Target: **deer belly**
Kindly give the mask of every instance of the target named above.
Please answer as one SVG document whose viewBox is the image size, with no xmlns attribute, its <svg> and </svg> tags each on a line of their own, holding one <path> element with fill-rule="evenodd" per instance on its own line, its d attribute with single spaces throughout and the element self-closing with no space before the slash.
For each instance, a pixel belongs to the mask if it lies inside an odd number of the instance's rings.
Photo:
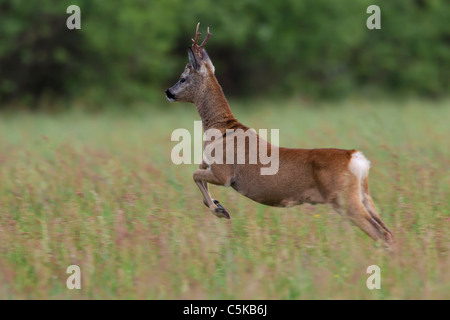
<svg viewBox="0 0 450 320">
<path fill-rule="evenodd" d="M 232 183 L 231 187 L 246 197 L 264 205 L 279 207 L 289 207 L 306 203 L 312 204 L 325 203 L 324 199 L 318 190 L 314 188 L 295 188 L 295 186 L 276 186 L 272 185 L 260 186 L 252 186 L 244 188 Z"/>
</svg>

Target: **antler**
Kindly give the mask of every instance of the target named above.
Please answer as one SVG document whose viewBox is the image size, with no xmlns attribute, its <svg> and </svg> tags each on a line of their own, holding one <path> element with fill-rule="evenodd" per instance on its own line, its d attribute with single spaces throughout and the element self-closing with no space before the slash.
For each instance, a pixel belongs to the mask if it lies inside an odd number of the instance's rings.
<svg viewBox="0 0 450 320">
<path fill-rule="evenodd" d="M 202 34 L 199 32 L 199 28 L 200 22 L 197 24 L 195 38 L 190 40 L 194 41 L 193 42 L 192 49 L 195 54 L 199 57 L 202 58 L 202 51 L 205 46 L 207 42 L 211 36 L 212 35 L 209 30 L 209 27 L 207 27 L 207 34 L 205 38 L 202 43 L 198 46 L 199 35 Z"/>
</svg>

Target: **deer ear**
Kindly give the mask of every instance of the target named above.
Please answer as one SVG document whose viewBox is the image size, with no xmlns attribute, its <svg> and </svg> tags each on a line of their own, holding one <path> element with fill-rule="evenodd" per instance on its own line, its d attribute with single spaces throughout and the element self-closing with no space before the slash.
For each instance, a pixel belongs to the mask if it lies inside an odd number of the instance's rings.
<svg viewBox="0 0 450 320">
<path fill-rule="evenodd" d="M 207 53 L 205 49 L 203 49 L 202 52 L 202 61 L 204 64 L 208 64 L 211 69 L 213 72 L 213 73 L 215 72 L 215 68 Z"/>
<path fill-rule="evenodd" d="M 188 48 L 188 53 L 189 61 L 191 65 L 194 69 L 194 70 L 198 70 L 199 66 L 199 64 L 191 48 Z"/>
</svg>

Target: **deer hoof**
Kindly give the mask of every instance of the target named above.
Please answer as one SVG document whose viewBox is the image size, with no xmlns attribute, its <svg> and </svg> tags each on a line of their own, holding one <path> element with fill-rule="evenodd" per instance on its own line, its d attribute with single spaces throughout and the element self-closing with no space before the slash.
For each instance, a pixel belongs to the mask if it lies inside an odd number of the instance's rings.
<svg viewBox="0 0 450 320">
<path fill-rule="evenodd" d="M 220 218 L 223 218 L 230 219 L 230 215 L 229 214 L 226 210 L 219 202 L 220 201 L 214 200 L 215 205 L 216 203 L 217 208 L 215 208 L 213 214 Z"/>
</svg>

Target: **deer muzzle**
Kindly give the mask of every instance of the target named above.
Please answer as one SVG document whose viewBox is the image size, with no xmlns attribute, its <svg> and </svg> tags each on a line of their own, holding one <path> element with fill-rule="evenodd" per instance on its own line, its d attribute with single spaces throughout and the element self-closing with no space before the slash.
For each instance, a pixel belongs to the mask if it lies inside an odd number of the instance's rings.
<svg viewBox="0 0 450 320">
<path fill-rule="evenodd" d="M 170 89 L 168 89 L 164 92 L 166 93 L 166 97 L 168 100 L 172 102 L 175 101 L 175 95 L 171 93 Z"/>
</svg>

